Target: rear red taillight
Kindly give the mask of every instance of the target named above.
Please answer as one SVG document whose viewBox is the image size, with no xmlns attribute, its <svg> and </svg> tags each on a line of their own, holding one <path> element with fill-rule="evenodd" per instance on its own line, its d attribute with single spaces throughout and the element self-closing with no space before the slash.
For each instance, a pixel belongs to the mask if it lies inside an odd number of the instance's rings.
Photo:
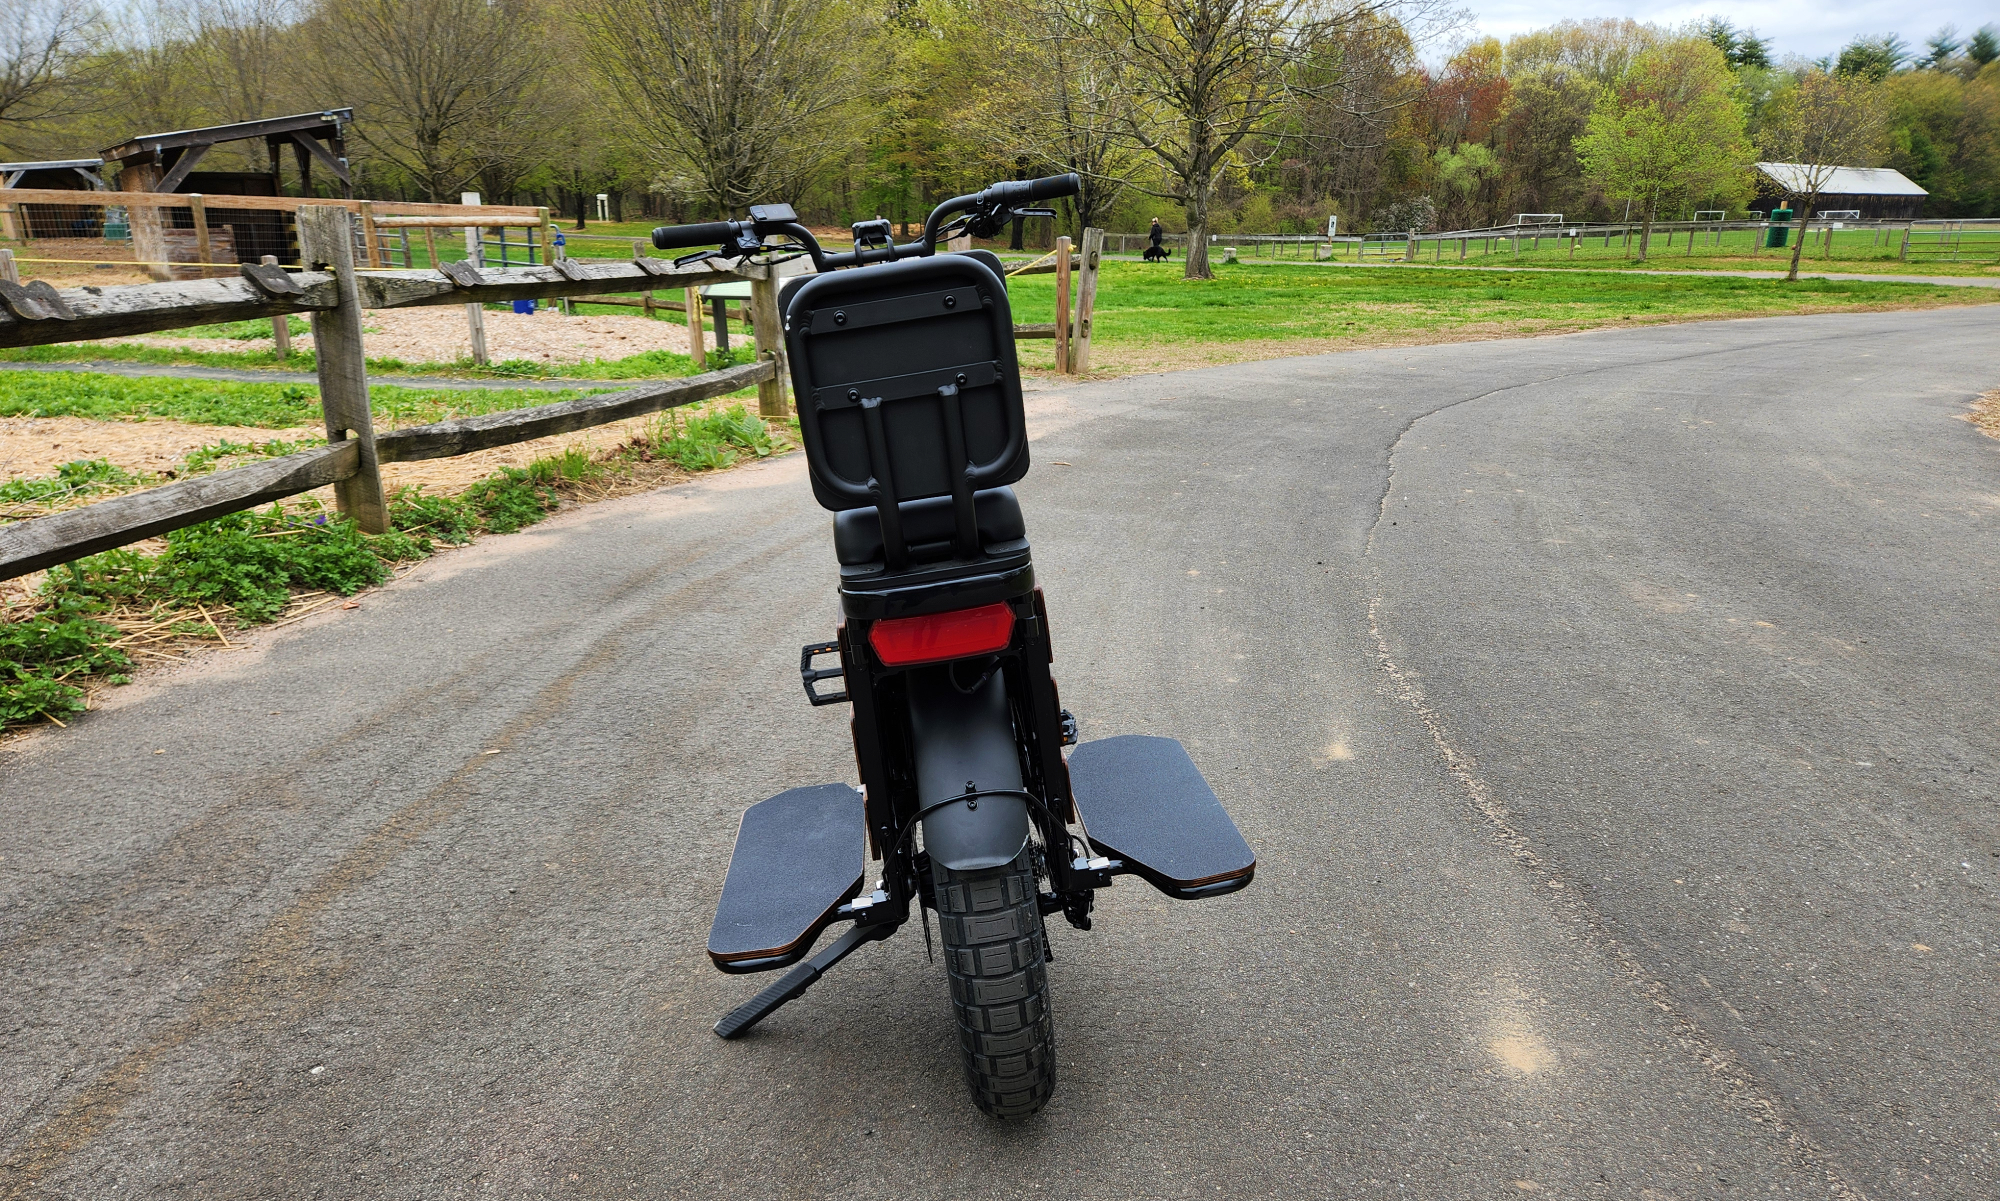
<svg viewBox="0 0 2000 1201">
<path fill-rule="evenodd" d="M 944 661 L 1004 650 L 1011 640 L 1015 616 L 1005 602 L 924 616 L 876 621 L 871 627 L 868 639 L 885 666 L 906 666 Z"/>
</svg>

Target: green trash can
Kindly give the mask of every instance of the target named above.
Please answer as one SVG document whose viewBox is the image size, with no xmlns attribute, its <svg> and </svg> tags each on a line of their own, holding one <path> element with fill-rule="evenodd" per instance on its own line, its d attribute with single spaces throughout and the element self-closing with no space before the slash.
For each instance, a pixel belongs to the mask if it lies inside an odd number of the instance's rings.
<svg viewBox="0 0 2000 1201">
<path fill-rule="evenodd" d="M 1786 208 L 1779 208 L 1771 211 L 1769 215 L 1770 225 L 1767 230 L 1765 248 L 1781 248 L 1788 245 L 1789 225 L 1794 216 L 1793 210 Z"/>
</svg>

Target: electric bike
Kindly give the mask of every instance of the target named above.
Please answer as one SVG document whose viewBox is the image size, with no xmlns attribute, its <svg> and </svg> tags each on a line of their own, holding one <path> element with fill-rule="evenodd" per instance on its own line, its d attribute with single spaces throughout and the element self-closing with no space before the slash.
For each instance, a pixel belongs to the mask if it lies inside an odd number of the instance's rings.
<svg viewBox="0 0 2000 1201">
<path fill-rule="evenodd" d="M 1077 744 L 1077 724 L 1059 701 L 1046 608 L 1034 574 L 1021 503 L 1011 486 L 1027 474 L 1030 455 L 1011 315 L 1001 261 L 986 251 L 937 254 L 938 244 L 963 233 L 991 238 L 1016 217 L 1052 214 L 1031 205 L 1078 191 L 1078 176 L 1001 183 L 938 206 L 915 243 L 897 244 L 886 219 L 854 224 L 854 250 L 828 254 L 787 205 L 752 206 L 747 220 L 657 228 L 657 248 L 717 247 L 677 259 L 769 262 L 805 254 L 817 269 L 784 285 L 779 300 L 812 490 L 832 514 L 841 620 L 833 640 L 803 647 L 799 670 L 812 705 L 848 704 L 860 786 L 836 783 L 791 789 L 747 808 L 707 943 L 712 962 L 725 973 L 792 970 L 714 1027 L 723 1039 L 740 1037 L 863 944 L 889 937 L 917 915 L 929 947 L 929 914 L 935 913 L 966 1078 L 977 1106 L 994 1117 L 1024 1117 L 1046 1105 L 1055 1083 L 1046 916 L 1060 912 L 1076 929 L 1090 930 L 1095 892 L 1130 874 L 1181 900 L 1225 895 L 1251 883 L 1256 858 L 1182 746 L 1174 739 L 1129 735 Z M 807 959 L 821 934 L 838 925 L 844 931 Z"/>
</svg>

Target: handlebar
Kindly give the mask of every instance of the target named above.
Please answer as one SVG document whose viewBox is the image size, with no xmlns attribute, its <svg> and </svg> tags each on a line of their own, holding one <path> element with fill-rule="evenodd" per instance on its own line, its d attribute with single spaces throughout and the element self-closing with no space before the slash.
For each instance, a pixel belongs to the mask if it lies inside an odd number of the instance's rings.
<svg viewBox="0 0 2000 1201">
<path fill-rule="evenodd" d="M 686 225 L 657 227 L 653 232 L 652 241 L 657 249 L 675 249 L 712 244 L 733 242 L 741 231 L 742 222 L 709 222 Z"/>
<path fill-rule="evenodd" d="M 997 182 L 981 192 L 948 200 L 929 213 L 919 242 L 866 248 L 858 246 L 851 252 L 827 255 L 787 205 L 753 206 L 748 220 L 657 227 L 651 236 L 655 247 L 664 250 L 719 244 L 721 257 L 743 258 L 757 252 L 767 235 L 786 235 L 812 257 L 818 271 L 934 254 L 939 232 L 949 218 L 961 213 L 972 212 L 967 230 L 989 237 L 1016 215 L 1015 211 L 1038 201 L 1076 195 L 1081 189 L 1081 177 L 1074 173 L 1031 180 Z"/>
<path fill-rule="evenodd" d="M 1075 173 L 1024 181 L 996 183 L 986 191 L 993 199 L 1008 203 L 1023 203 L 1075 195 L 1081 190 L 1081 178 Z"/>
</svg>

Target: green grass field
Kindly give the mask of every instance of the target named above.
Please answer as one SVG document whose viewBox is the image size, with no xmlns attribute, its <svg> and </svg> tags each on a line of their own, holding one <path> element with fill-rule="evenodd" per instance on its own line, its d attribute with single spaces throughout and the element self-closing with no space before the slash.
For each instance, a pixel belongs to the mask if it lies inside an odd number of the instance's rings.
<svg viewBox="0 0 2000 1201">
<path fill-rule="evenodd" d="M 1573 330 L 1620 323 L 1867 309 L 1993 303 L 2000 291 L 1881 281 L 1771 280 L 1675 276 L 1633 269 L 1523 273 L 1429 268 L 1417 270 L 1258 262 L 1218 265 L 1214 281 L 1185 282 L 1178 263 L 1155 265 L 1108 259 L 1100 281 L 1092 356 L 1094 371 L 1154 370 L 1360 346 Z M 317 421 L 316 391 L 311 386 L 0 372 L 0 415 L 157 416 L 206 423 L 280 428 Z M 370 370 L 379 373 L 596 379 L 670 378 L 694 372 L 685 355 L 653 351 L 623 359 L 561 365 L 511 361 L 480 370 L 468 362 L 427 364 L 372 359 Z M 1 351 L 0 360 L 41 361 L 112 359 L 222 367 L 312 369 L 310 353 L 280 361 L 269 351 L 193 352 L 111 343 L 88 343 Z M 383 386 L 374 391 L 384 424 L 412 424 L 457 415 L 547 402 L 577 393 L 472 392 Z M 1053 274 L 1010 278 L 1008 291 L 1017 323 L 1053 321 Z M 1022 364 L 1033 371 L 1053 368 L 1053 341 L 1023 340 Z M 729 360 L 748 361 L 749 331 L 745 328 Z M 681 314 L 666 313 L 655 319 L 680 322 Z"/>
<path fill-rule="evenodd" d="M 1686 230 L 1655 231 L 1646 263 L 1636 262 L 1637 232 L 1628 244 L 1616 231 L 1607 238 L 1602 232 L 1573 240 L 1552 236 L 1471 238 L 1461 239 L 1423 240 L 1416 261 L 1426 265 L 1525 266 L 1613 270 L 1726 270 L 1783 271 L 1789 267 L 1792 248 L 1764 248 L 1762 230 L 1697 231 L 1691 240 Z M 2000 229 L 1947 232 L 1919 228 L 1905 255 L 1901 230 L 1865 228 L 1834 231 L 1830 248 L 1819 228 L 1809 234 L 1800 270 L 1882 274 L 1971 276 L 2000 274 Z M 1309 244 L 1246 243 L 1237 247 L 1240 258 L 1251 263 L 1309 259 L 1313 251 Z M 1340 244 L 1332 261 L 1381 263 L 1401 259 L 1405 247 L 1398 243 Z M 1223 236 L 1213 257 L 1218 260 L 1229 239 Z"/>
<path fill-rule="evenodd" d="M 1387 342 L 1556 331 L 1620 323 L 1899 307 L 1989 303 L 2000 300 L 2000 290 L 1867 281 L 1784 281 L 1674 276 L 1636 272 L 1497 273 L 1488 271 L 1360 269 L 1294 264 L 1235 264 L 1218 266 L 1213 282 L 1184 282 L 1179 262 L 1157 265 L 1110 260 L 1102 269 L 1093 338 L 1093 367 L 1116 371 L 1155 369 Z M 1010 300 L 1017 323 L 1053 321 L 1054 275 L 1033 275 L 1010 279 Z M 1021 342 L 1023 366 L 1047 368 L 1052 362 L 1052 342 Z"/>
</svg>

